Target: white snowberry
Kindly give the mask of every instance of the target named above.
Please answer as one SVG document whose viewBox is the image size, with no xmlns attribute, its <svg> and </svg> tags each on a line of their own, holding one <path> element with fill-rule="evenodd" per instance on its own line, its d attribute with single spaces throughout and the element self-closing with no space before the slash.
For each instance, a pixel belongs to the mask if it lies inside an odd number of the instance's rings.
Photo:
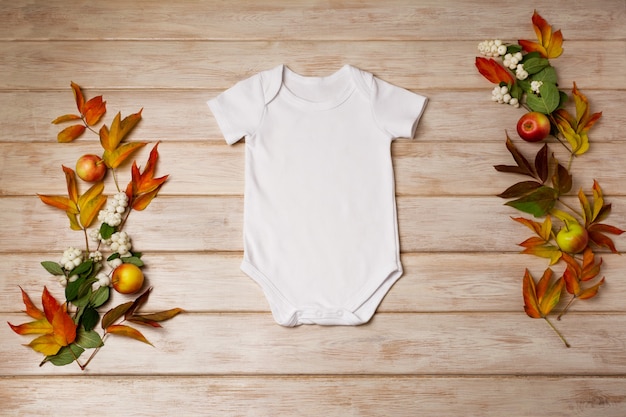
<svg viewBox="0 0 626 417">
<path fill-rule="evenodd" d="M 109 266 L 113 269 L 117 268 L 119 266 L 123 263 L 121 259 L 119 258 L 117 258 L 110 261 L 108 261 Z"/>
<path fill-rule="evenodd" d="M 540 88 L 543 84 L 543 82 L 541 81 L 532 81 L 531 84 L 531 90 L 536 93 L 539 94 L 540 90 Z"/>
</svg>

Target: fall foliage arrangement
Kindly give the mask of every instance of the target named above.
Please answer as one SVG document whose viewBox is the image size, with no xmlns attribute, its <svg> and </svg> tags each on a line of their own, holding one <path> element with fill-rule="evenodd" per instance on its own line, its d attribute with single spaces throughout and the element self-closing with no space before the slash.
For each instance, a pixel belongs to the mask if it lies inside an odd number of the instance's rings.
<svg viewBox="0 0 626 417">
<path fill-rule="evenodd" d="M 568 348 L 570 345 L 548 317 L 559 303 L 563 294 L 569 294 L 569 299 L 558 315 L 559 320 L 575 300 L 585 300 L 596 296 L 606 278 L 601 276 L 602 259 L 595 256 L 598 249 L 603 247 L 617 254 L 616 248 L 610 235 L 621 235 L 624 231 L 616 227 L 603 223 L 611 212 L 611 204 L 606 202 L 599 183 L 594 180 L 589 195 L 581 188 L 577 194 L 577 202 L 572 203 L 566 196 L 573 188 L 572 164 L 574 160 L 588 151 L 590 146 L 588 132 L 601 117 L 601 112 L 592 113 L 586 96 L 573 84 L 570 96 L 559 88 L 556 70 L 549 61 L 562 55 L 563 36 L 560 30 L 555 31 L 535 10 L 531 20 L 538 41 L 519 40 L 516 44 L 506 44 L 499 40 L 490 40 L 479 43 L 478 49 L 483 56 L 476 58 L 476 66 L 480 74 L 496 85 L 492 91 L 492 101 L 528 110 L 517 122 L 516 129 L 520 137 L 527 142 L 540 142 L 552 137 L 569 152 L 569 160 L 564 164 L 557 160 L 546 142 L 532 158 L 527 158 L 516 146 L 507 133 L 506 146 L 513 158 L 515 165 L 495 165 L 497 171 L 525 178 L 506 189 L 498 196 L 508 200 L 506 204 L 535 218 L 516 217 L 512 219 L 533 231 L 533 236 L 521 243 L 523 253 L 546 258 L 550 264 L 537 283 L 527 268 L 522 280 L 524 310 L 530 318 L 544 318 Z M 557 279 L 551 265 L 564 264 L 564 271 Z"/>
<path fill-rule="evenodd" d="M 144 279 L 142 254 L 134 250 L 129 236 L 124 228 L 131 212 L 145 210 L 169 177 L 154 178 L 158 157 L 158 143 L 154 145 L 143 171 L 133 160 L 129 185 L 121 189 L 118 180 L 118 169 L 138 150 L 149 143 L 124 140 L 141 119 L 141 110 L 124 118 L 118 112 L 109 127 L 105 124 L 95 130 L 106 112 L 106 104 L 101 95 L 86 101 L 80 87 L 72 81 L 71 85 L 79 114 L 66 114 L 55 119 L 52 123 L 56 124 L 69 122 L 73 124 L 58 133 L 57 140 L 62 143 L 72 142 L 88 130 L 98 135 L 103 151 L 102 156 L 84 155 L 78 159 L 75 170 L 62 165 L 68 192 L 68 196 L 38 195 L 42 202 L 65 212 L 72 230 L 84 232 L 84 250 L 76 246 L 67 247 L 59 261 L 45 261 L 41 264 L 65 290 L 65 301 L 59 302 L 44 285 L 42 297 L 42 310 L 38 308 L 25 291 L 21 290 L 26 314 L 34 320 L 18 325 L 8 324 L 19 335 L 39 335 L 26 346 L 46 356 L 39 366 L 49 362 L 58 366 L 76 362 L 83 371 L 110 335 L 127 337 L 150 344 L 140 330 L 130 324 L 161 328 L 160 322 L 170 319 L 183 311 L 179 308 L 149 313 L 139 312 L 148 300 L 152 288 L 147 289 L 134 300 L 125 302 L 103 313 L 102 309 L 111 297 L 111 288 L 122 294 L 136 294 L 144 287 Z M 109 170 L 113 177 L 117 193 L 107 197 L 104 193 L 104 178 Z M 78 178 L 91 185 L 84 193 L 80 194 Z M 90 356 L 82 362 L 81 357 L 86 350 L 91 350 Z"/>
</svg>

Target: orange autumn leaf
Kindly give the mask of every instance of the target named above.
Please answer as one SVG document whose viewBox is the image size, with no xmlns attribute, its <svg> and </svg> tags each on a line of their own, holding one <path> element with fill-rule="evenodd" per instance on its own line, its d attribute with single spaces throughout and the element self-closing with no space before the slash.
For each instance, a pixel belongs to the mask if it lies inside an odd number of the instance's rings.
<svg viewBox="0 0 626 417">
<path fill-rule="evenodd" d="M 605 203 L 602 189 L 595 179 L 592 188 L 592 202 L 587 196 L 581 188 L 578 193 L 578 197 L 582 211 L 584 222 L 589 235 L 590 240 L 598 246 L 609 248 L 614 254 L 618 252 L 612 239 L 607 234 L 621 235 L 625 231 L 617 227 L 601 223 L 611 212 L 611 204 Z"/>
<path fill-rule="evenodd" d="M 569 143 L 572 148 L 572 152 L 576 155 L 580 155 L 586 152 L 589 148 L 589 141 L 588 132 L 593 125 L 601 118 L 602 112 L 591 113 L 587 97 L 577 89 L 576 83 L 573 84 L 572 95 L 576 110 L 576 116 L 573 116 L 570 112 L 563 108 L 556 110 L 553 115 L 557 128 L 562 135 Z"/>
<path fill-rule="evenodd" d="M 109 326 L 104 330 L 108 333 L 128 337 L 142 342 L 147 344 L 152 345 L 144 336 L 142 333 L 132 327 L 120 324 L 114 324 Z"/>
<path fill-rule="evenodd" d="M 87 228 L 91 225 L 106 202 L 107 197 L 102 195 L 104 188 L 103 182 L 99 182 L 95 184 L 82 195 L 78 195 L 78 187 L 75 172 L 70 168 L 63 166 L 63 170 L 65 174 L 68 192 L 69 197 L 44 195 L 38 195 L 42 202 L 46 204 L 65 211 L 70 222 L 70 228 L 73 230 L 83 230 Z"/>
<path fill-rule="evenodd" d="M 54 119 L 51 123 L 54 124 L 59 124 L 65 122 L 79 120 L 82 118 L 78 115 L 72 114 L 67 114 L 58 117 Z"/>
<path fill-rule="evenodd" d="M 144 147 L 148 142 L 129 142 L 117 147 L 117 148 L 112 151 L 105 150 L 103 155 L 103 159 L 106 165 L 110 168 L 114 169 L 118 167 L 126 160 L 136 151 Z"/>
<path fill-rule="evenodd" d="M 72 141 L 81 136 L 85 132 L 86 128 L 84 125 L 73 125 L 64 129 L 58 133 L 57 138 L 58 142 L 63 143 L 67 143 Z"/>
<path fill-rule="evenodd" d="M 79 85 L 71 81 L 71 83 L 70 83 L 74 96 L 78 111 L 82 113 L 83 105 L 84 107 L 85 101 L 84 96 Z"/>
<path fill-rule="evenodd" d="M 534 231 L 537 236 L 532 237 L 519 244 L 521 246 L 525 248 L 522 252 L 524 254 L 528 254 L 544 258 L 550 259 L 550 265 L 553 265 L 557 263 L 561 257 L 562 252 L 557 246 L 550 244 L 550 241 L 554 236 L 552 229 L 552 223 L 551 216 L 548 215 L 542 223 L 532 220 L 524 218 L 511 218 L 515 221 L 523 224 L 533 231 Z"/>
<path fill-rule="evenodd" d="M 34 306 L 28 295 L 22 289 L 22 295 L 26 308 L 27 314 L 37 320 L 19 325 L 8 324 L 15 333 L 23 335 L 30 334 L 42 334 L 30 342 L 28 346 L 37 351 L 47 356 L 54 355 L 63 347 L 72 343 L 76 338 L 76 334 L 77 326 L 72 319 L 67 313 L 65 305 L 61 305 L 48 291 L 44 286 L 42 297 L 43 312 Z"/>
<path fill-rule="evenodd" d="M 135 161 L 131 170 L 131 181 L 128 185 L 126 191 L 129 198 L 129 203 L 134 210 L 144 210 L 157 195 L 160 189 L 168 178 L 169 174 L 158 178 L 154 178 L 156 167 L 158 160 L 158 142 L 152 149 L 147 163 L 142 173 Z"/>
<path fill-rule="evenodd" d="M 54 196 L 44 195 L 38 194 L 38 196 L 42 202 L 53 207 L 58 208 L 69 213 L 76 214 L 78 213 L 78 209 L 76 203 L 75 203 L 66 197 L 60 196 Z"/>
<path fill-rule="evenodd" d="M 491 58 L 476 57 L 475 64 L 480 74 L 484 76 L 489 81 L 495 84 L 506 83 L 504 84 L 510 85 L 514 84 L 515 80 L 512 74 L 495 60 Z"/>
<path fill-rule="evenodd" d="M 552 281 L 553 271 L 548 267 L 544 272 L 542 277 L 536 285 L 534 279 L 527 268 L 523 280 L 523 289 L 524 309 L 528 316 L 532 318 L 545 318 L 559 302 L 562 290 L 564 286 L 564 281 L 562 277 L 555 281 Z"/>
<path fill-rule="evenodd" d="M 599 288 L 605 281 L 603 276 L 601 280 L 591 287 L 583 289 L 581 284 L 597 277 L 600 273 L 602 262 L 601 258 L 596 264 L 594 252 L 588 246 L 583 255 L 582 265 L 571 255 L 564 254 L 563 259 L 567 264 L 567 268 L 563 275 L 566 285 L 566 290 L 574 296 L 583 299 L 591 298 L 597 294 Z"/>
<path fill-rule="evenodd" d="M 86 102 L 82 108 L 81 113 L 87 125 L 92 126 L 98 123 L 106 111 L 106 104 L 101 95 L 93 98 Z"/>
<path fill-rule="evenodd" d="M 526 40 L 519 40 L 518 43 L 527 52 L 537 52 L 544 58 L 557 58 L 562 54 L 563 50 L 562 46 L 563 42 L 563 37 L 560 29 L 555 32 L 552 31 L 552 27 L 535 10 L 532 17 L 533 27 L 537 37 L 538 42 L 534 42 Z"/>
</svg>

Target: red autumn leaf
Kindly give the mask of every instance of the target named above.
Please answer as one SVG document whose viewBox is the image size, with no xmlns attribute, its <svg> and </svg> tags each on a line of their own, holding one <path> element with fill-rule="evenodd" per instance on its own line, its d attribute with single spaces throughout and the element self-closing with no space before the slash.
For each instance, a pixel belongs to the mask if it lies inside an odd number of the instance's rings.
<svg viewBox="0 0 626 417">
<path fill-rule="evenodd" d="M 480 74 L 484 76 L 489 81 L 495 84 L 506 83 L 504 84 L 510 85 L 514 84 L 515 80 L 512 74 L 495 60 L 491 58 L 476 57 L 475 64 Z"/>
<path fill-rule="evenodd" d="M 22 295 L 22 299 L 25 305 L 26 309 L 26 314 L 35 319 L 41 319 L 45 317 L 45 314 L 38 308 L 34 304 L 26 292 L 20 287 Z"/>
<path fill-rule="evenodd" d="M 555 58 L 561 55 L 563 51 L 562 45 L 563 43 L 563 37 L 560 29 L 552 33 L 552 27 L 535 10 L 532 17 L 533 27 L 537 37 L 538 42 L 534 42 L 526 40 L 519 40 L 518 43 L 527 52 L 538 52 L 543 58 Z"/>
<path fill-rule="evenodd" d="M 45 286 L 42 295 L 43 312 L 36 308 L 26 293 L 22 289 L 22 297 L 26 307 L 26 313 L 37 320 L 17 326 L 8 323 L 12 330 L 19 334 L 41 334 L 41 336 L 33 340 L 28 346 L 37 351 L 47 356 L 56 354 L 61 348 L 70 344 L 76 339 L 76 332 L 77 326 L 72 319 L 67 313 L 65 305 L 61 305 L 48 291 Z"/>
</svg>

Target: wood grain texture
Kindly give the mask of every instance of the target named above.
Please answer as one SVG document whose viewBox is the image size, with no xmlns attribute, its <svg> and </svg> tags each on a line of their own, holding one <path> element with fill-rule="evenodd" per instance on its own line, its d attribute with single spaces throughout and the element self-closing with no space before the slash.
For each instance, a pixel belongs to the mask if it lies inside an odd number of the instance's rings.
<svg viewBox="0 0 626 417">
<path fill-rule="evenodd" d="M 513 162 L 504 145 L 506 131 L 530 158 L 539 146 L 519 142 L 514 127 L 523 112 L 490 102 L 491 85 L 475 71 L 476 43 L 485 39 L 535 39 L 530 20 L 534 8 L 565 35 L 564 54 L 553 62 L 564 90 L 576 83 L 602 118 L 590 133 L 591 151 L 573 161 L 576 182 L 566 201 L 574 205 L 579 186 L 588 191 L 594 179 L 599 181 L 613 207 L 610 223 L 626 228 L 626 167 L 623 162 L 626 116 L 626 0 L 504 2 L 449 0 L 348 0 L 262 1 L 242 0 L 122 1 L 15 0 L 0 3 L 0 294 L 0 322 L 25 323 L 20 286 L 39 304 L 43 285 L 61 300 L 64 291 L 39 263 L 58 260 L 66 246 L 83 246 L 84 235 L 70 230 L 64 213 L 41 203 L 35 194 L 65 194 L 66 188 L 61 165 L 73 167 L 80 154 L 102 152 L 96 135 L 87 135 L 71 144 L 55 143 L 60 126 L 49 123 L 57 116 L 76 111 L 69 81 L 80 83 L 88 97 L 103 94 L 108 106 L 107 124 L 119 110 L 124 116 L 143 108 L 143 119 L 129 139 L 160 143 L 159 175 L 170 174 L 170 180 L 146 211 L 133 213 L 127 227 L 135 248 L 145 253 L 147 285 L 154 286 L 146 312 L 180 306 L 187 311 L 158 329 L 142 329 L 155 347 L 112 335 L 84 373 L 76 366 L 38 366 L 42 356 L 23 346 L 31 337 L 16 335 L 4 324 L 0 328 L 0 414 L 10 416 L 52 416 L 77 414 L 77 392 L 88 393 L 89 412 L 102 416 L 323 416 L 592 416 L 621 417 L 626 415 L 626 285 L 622 280 L 626 258 L 602 251 L 605 285 L 595 299 L 574 302 L 568 315 L 554 323 L 573 346 L 567 350 L 544 320 L 531 320 L 524 314 L 520 283 L 526 267 L 537 277 L 547 266 L 547 260 L 521 254 L 518 244 L 532 233 L 509 217 L 520 215 L 495 196 L 521 177 L 498 174 L 492 165 Z M 392 144 L 404 275 L 390 290 L 370 323 L 355 327 L 303 326 L 292 330 L 275 325 L 261 288 L 241 271 L 245 142 L 227 147 L 205 101 L 250 75 L 283 63 L 304 75 L 326 75 L 347 62 L 430 99 L 414 140 L 400 138 Z M 134 297 L 115 294 L 102 311 Z M 561 162 L 568 159 L 558 142 L 549 145 Z M 136 154 L 138 164 L 144 165 L 151 145 Z M 118 172 L 123 186 L 129 181 L 128 164 Z M 106 179 L 107 195 L 115 189 L 111 176 Z M 619 250 L 626 246 L 623 236 L 614 238 Z M 565 266 L 552 266 L 558 277 Z M 565 308 L 566 296 L 556 310 Z"/>
<path fill-rule="evenodd" d="M 517 416 L 535 416 L 539 410 L 546 415 L 561 417 L 623 417 L 625 382 L 623 378 L 607 377 L 590 378 L 578 377 L 424 377 L 366 376 L 357 378 L 337 376 L 303 377 L 298 376 L 262 377 L 218 376 L 185 377 L 177 376 L 160 377 L 163 389 L 156 391 L 154 387 L 154 377 L 119 376 L 98 378 L 64 377 L 57 379 L 48 377 L 16 378 L 0 378 L 0 399 L 10 406 L 3 411 L 9 416 L 31 415 L 46 416 L 66 415 L 74 412 L 73 395 L 69 390 L 58 390 L 51 382 L 61 381 L 70 386 L 79 385 L 89 392 L 95 392 L 104 397 L 117 399 L 107 403 L 107 407 L 97 413 L 103 416 L 127 415 L 131 407 L 135 417 L 169 416 L 178 414 L 183 410 L 190 415 L 223 415 L 244 416 L 291 415 L 316 417 L 321 414 L 336 416 L 398 416 L 435 415 L 443 417 L 499 417 L 513 413 Z M 45 405 L 53 403 L 58 405 L 53 411 Z M 32 394 L 32 385 L 38 386 L 37 395 Z M 20 398 L 20 405 L 15 404 L 15 398 Z M 142 404 L 134 408 L 128 404 Z"/>
</svg>

